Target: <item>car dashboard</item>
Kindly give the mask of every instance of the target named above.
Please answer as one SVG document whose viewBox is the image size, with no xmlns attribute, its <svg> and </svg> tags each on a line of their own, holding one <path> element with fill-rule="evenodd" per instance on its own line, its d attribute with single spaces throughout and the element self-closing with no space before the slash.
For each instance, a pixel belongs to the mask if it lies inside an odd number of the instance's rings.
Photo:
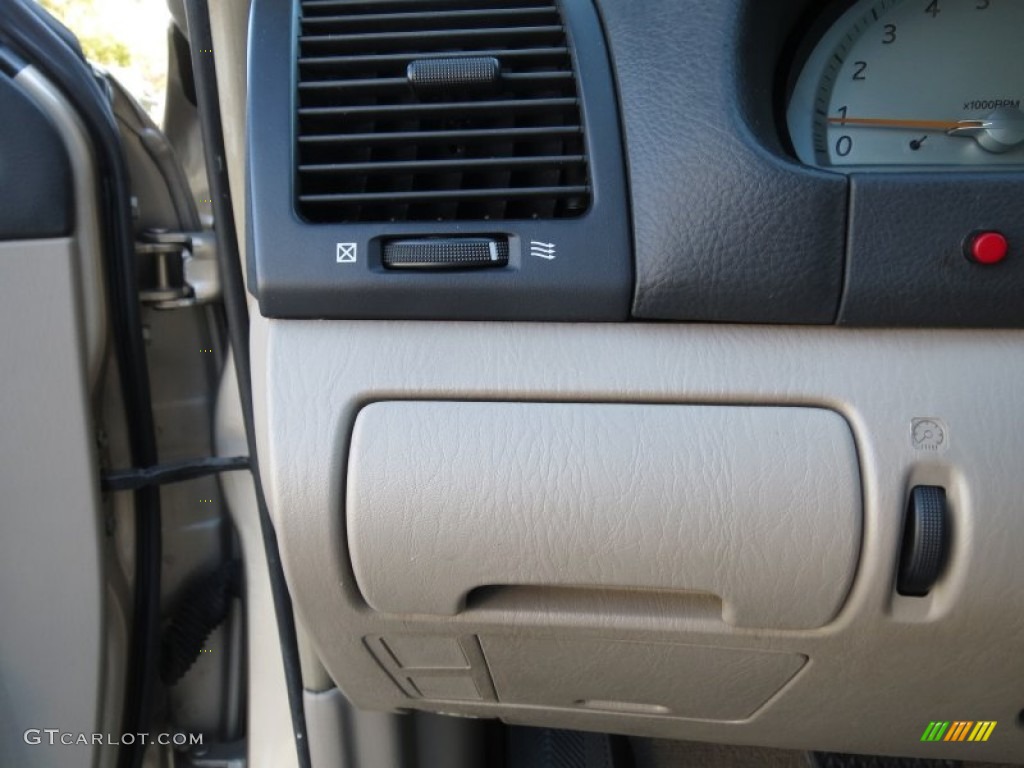
<svg viewBox="0 0 1024 768">
<path fill-rule="evenodd" d="M 974 0 L 862 0 L 858 2 L 649 0 L 298 2 L 255 0 L 249 29 L 247 130 L 248 288 L 261 316 L 253 318 L 254 387 L 264 481 L 300 623 L 332 683 L 358 706 L 386 711 L 419 710 L 527 724 L 743 744 L 938 757 L 950 754 L 924 736 L 935 721 L 999 722 L 992 738 L 971 740 L 971 757 L 1008 760 L 1023 753 L 1020 653 L 1022 515 L 1019 496 L 1024 324 L 1024 141 L 1016 47 L 1024 6 Z M 332 707 L 328 691 L 309 694 L 308 706 Z"/>
</svg>

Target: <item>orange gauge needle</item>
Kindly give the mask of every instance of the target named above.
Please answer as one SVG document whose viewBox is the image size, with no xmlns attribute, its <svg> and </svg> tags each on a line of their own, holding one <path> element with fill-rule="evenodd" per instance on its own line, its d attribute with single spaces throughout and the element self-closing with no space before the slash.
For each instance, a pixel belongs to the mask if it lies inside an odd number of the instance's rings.
<svg viewBox="0 0 1024 768">
<path fill-rule="evenodd" d="M 953 121 L 912 120 L 873 118 L 828 117 L 828 122 L 833 125 L 843 125 L 900 128 L 905 129 L 947 132 L 965 128 L 980 128 L 984 127 L 983 121 L 975 120 Z"/>
</svg>

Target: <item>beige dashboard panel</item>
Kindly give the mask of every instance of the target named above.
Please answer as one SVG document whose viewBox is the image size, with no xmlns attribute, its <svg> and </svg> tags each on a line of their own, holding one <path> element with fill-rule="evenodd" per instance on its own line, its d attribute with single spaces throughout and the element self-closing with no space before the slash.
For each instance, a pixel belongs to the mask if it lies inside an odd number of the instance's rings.
<svg viewBox="0 0 1024 768">
<path fill-rule="evenodd" d="M 825 625 L 837 612 L 849 589 L 860 546 L 861 503 L 857 460 L 850 430 L 840 416 L 822 409 L 708 406 L 437 402 L 378 402 L 363 409 L 356 420 L 348 464 L 347 517 L 349 548 L 356 580 L 368 605 L 381 612 L 456 615 L 474 589 L 496 586 L 597 587 L 706 593 L 720 597 L 726 622 L 736 626 L 804 629 Z"/>
<path fill-rule="evenodd" d="M 881 331 L 737 326 L 274 321 L 253 317 L 254 384 L 263 476 L 296 609 L 331 677 L 358 707 L 384 710 L 419 709 L 545 725 L 728 743 L 1011 762 L 1024 754 L 1024 730 L 1015 724 L 1024 703 L 1024 666 L 1020 662 L 1020 639 L 1024 634 L 1024 492 L 1024 333 L 989 331 Z M 346 496 L 351 439 L 359 412 L 381 401 L 455 401 L 662 406 L 783 406 L 830 411 L 846 422 L 857 450 L 864 522 L 853 583 L 838 613 L 822 627 L 806 629 L 737 626 L 724 621 L 719 600 L 674 592 L 527 586 L 476 590 L 456 615 L 373 610 L 360 589 L 351 561 Z M 594 644 L 614 650 L 625 644 L 683 646 L 807 658 L 802 668 L 755 710 L 672 711 L 673 702 L 627 700 L 606 656 L 586 653 Z M 947 491 L 953 528 L 948 565 L 927 598 L 898 596 L 894 584 L 908 490 L 918 484 L 942 485 Z M 930 720 L 988 720 L 998 722 L 988 742 L 950 747 L 919 740 Z M 524 658 L 587 682 L 587 689 L 572 695 L 564 676 L 546 675 L 551 685 L 515 687 Z M 915 440 L 914 427 L 922 418 L 942 425 L 942 442 Z M 459 663 L 438 668 L 436 652 L 415 660 L 419 640 Z M 766 558 L 762 580 L 772 583 L 788 566 Z M 827 566 L 811 557 L 804 562 L 811 573 L 827 573 Z M 426 582 L 439 566 L 428 561 L 421 571 Z M 674 664 L 659 666 L 671 686 Z"/>
</svg>

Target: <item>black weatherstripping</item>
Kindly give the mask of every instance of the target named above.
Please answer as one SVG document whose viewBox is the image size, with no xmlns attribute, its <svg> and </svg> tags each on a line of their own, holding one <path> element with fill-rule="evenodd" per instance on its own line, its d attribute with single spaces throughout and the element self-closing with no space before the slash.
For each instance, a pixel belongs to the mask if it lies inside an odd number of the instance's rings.
<svg viewBox="0 0 1024 768">
<path fill-rule="evenodd" d="M 300 768 L 311 768 L 311 759 L 306 729 L 303 701 L 303 687 L 294 614 L 280 556 L 276 534 L 267 506 L 260 475 L 255 432 L 252 395 L 249 336 L 249 320 L 232 204 L 216 74 L 216 56 L 201 54 L 202 50 L 214 50 L 207 0 L 186 0 L 185 7 L 206 165 L 216 222 L 217 250 L 229 334 L 253 480 L 282 658 L 297 760 Z"/>
<path fill-rule="evenodd" d="M 73 225 L 73 181 L 69 158 L 62 140 L 49 119 L 23 91 L 17 82 L 0 72 L 0 102 L 5 113 L 0 121 L 0 241 L 59 237 L 69 234 Z"/>
<path fill-rule="evenodd" d="M 250 28 L 249 82 L 261 84 L 249 92 L 249 282 L 264 316 L 349 319 L 416 319 L 621 321 L 628 318 L 632 284 L 628 203 L 614 89 L 601 25 L 591 0 L 517 0 L 484 6 L 465 0 L 429 0 L 433 14 L 423 15 L 421 2 L 304 4 L 338 13 L 301 20 L 299 3 L 254 0 Z M 393 240 L 499 236 L 508 242 L 508 265 L 505 269 L 425 271 L 385 269 L 381 243 Z M 439 79 L 480 81 L 471 86 L 411 87 L 409 77 L 421 82 L 431 59 L 479 58 L 480 72 L 450 71 Z M 415 23 L 416 34 L 396 38 L 395 16 L 404 28 Z M 496 85 L 494 69 L 482 65 L 488 56 L 498 60 L 500 76 Z M 343 36 L 351 45 L 339 50 L 333 35 Z"/>
<path fill-rule="evenodd" d="M 158 461 L 145 346 L 142 334 L 130 199 L 130 179 L 110 101 L 76 47 L 70 45 L 67 31 L 31 0 L 8 0 L 0 3 L 0 37 L 53 82 L 73 106 L 89 133 L 102 182 L 97 192 L 103 219 L 105 266 L 112 329 L 132 462 L 135 466 L 152 466 Z M 130 646 L 122 724 L 122 733 L 148 733 L 152 721 L 159 637 L 159 607 L 161 564 L 161 524 L 159 491 L 154 487 L 144 487 L 135 492 L 135 581 Z M 140 768 L 145 746 L 138 741 L 122 744 L 118 754 L 118 768 Z"/>
</svg>

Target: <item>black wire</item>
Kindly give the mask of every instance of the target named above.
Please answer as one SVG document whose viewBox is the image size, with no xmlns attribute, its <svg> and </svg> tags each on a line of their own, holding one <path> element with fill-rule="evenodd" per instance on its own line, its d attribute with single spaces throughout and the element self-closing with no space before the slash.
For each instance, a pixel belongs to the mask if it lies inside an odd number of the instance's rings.
<svg viewBox="0 0 1024 768">
<path fill-rule="evenodd" d="M 156 486 L 190 480 L 231 471 L 248 470 L 250 463 L 248 457 L 206 457 L 198 459 L 191 459 L 148 467 L 119 470 L 111 470 L 103 473 L 101 477 L 101 489 L 105 491 L 117 491 L 136 490 L 149 486 Z"/>
<path fill-rule="evenodd" d="M 207 0 L 186 0 L 185 9 L 190 41 L 199 115 L 202 132 L 208 178 L 216 223 L 217 250 L 230 339 L 236 368 L 237 380 L 256 495 L 260 524 L 268 567 L 298 761 L 300 768 L 311 768 L 303 704 L 303 689 L 294 616 L 278 548 L 276 533 L 269 515 L 260 477 L 254 426 L 249 347 L 249 320 L 232 206 L 216 76 L 215 55 L 201 54 L 200 50 L 214 50 Z"/>
<path fill-rule="evenodd" d="M 4 38 L 63 92 L 87 128 L 96 157 L 102 187 L 97 190 L 104 219 L 103 234 L 111 323 L 127 425 L 131 462 L 137 466 L 152 466 L 158 461 L 145 348 L 142 334 L 133 228 L 130 207 L 130 177 L 109 99 L 86 63 L 68 41 L 67 34 L 31 0 L 0 2 L 0 29 Z M 133 614 L 122 723 L 123 733 L 148 733 L 152 717 L 159 645 L 159 612 L 161 553 L 161 523 L 159 490 L 147 486 L 135 492 L 135 575 Z M 139 768 L 146 747 L 139 740 L 122 746 L 118 756 L 118 768 Z"/>
</svg>

